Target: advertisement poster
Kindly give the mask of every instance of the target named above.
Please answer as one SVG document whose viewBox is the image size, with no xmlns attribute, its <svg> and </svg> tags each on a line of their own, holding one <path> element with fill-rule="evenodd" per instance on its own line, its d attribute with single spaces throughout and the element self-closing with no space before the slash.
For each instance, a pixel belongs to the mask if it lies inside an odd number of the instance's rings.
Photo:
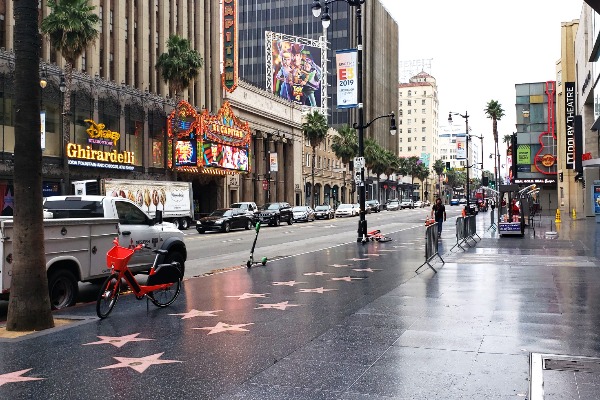
<svg viewBox="0 0 600 400">
<path fill-rule="evenodd" d="M 175 153 L 175 166 L 195 166 L 197 162 L 196 140 L 178 140 L 176 144 Z"/>
<path fill-rule="evenodd" d="M 46 113 L 47 112 L 43 111 L 40 113 L 41 131 L 41 149 L 45 151 L 46 133 Z"/>
<path fill-rule="evenodd" d="M 457 136 L 456 139 L 456 158 L 457 160 L 462 159 L 466 159 L 466 136 Z"/>
<path fill-rule="evenodd" d="M 594 211 L 597 216 L 599 216 L 600 214 L 600 181 L 594 181 L 593 190 Z"/>
<path fill-rule="evenodd" d="M 358 90 L 357 67 L 357 49 L 348 49 L 346 50 L 340 50 L 336 51 L 336 65 L 337 87 L 337 108 L 356 108 L 358 105 Z"/>
<path fill-rule="evenodd" d="M 517 164 L 520 165 L 527 165 L 531 164 L 531 156 L 530 145 L 519 145 L 517 148 Z"/>
<path fill-rule="evenodd" d="M 208 167 L 213 167 L 229 169 L 241 171 L 248 171 L 248 154 L 247 149 L 220 144 L 219 143 L 203 142 L 202 145 L 204 164 Z"/>
<path fill-rule="evenodd" d="M 278 162 L 277 153 L 271 153 L 269 154 L 270 166 L 270 171 L 273 172 L 278 172 Z"/>
<path fill-rule="evenodd" d="M 266 67 L 273 73 L 269 78 L 272 82 L 272 91 L 275 95 L 298 104 L 313 107 L 321 107 L 321 81 L 324 75 L 321 64 L 321 49 L 304 43 L 299 37 L 296 42 L 293 37 L 286 37 L 286 39 L 280 38 L 272 40 L 268 45 L 272 65 Z"/>
</svg>

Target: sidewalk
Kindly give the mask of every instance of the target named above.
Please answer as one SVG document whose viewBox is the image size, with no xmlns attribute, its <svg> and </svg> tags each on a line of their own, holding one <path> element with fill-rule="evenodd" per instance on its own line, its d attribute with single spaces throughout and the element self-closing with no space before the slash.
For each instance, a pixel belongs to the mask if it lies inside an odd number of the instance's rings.
<svg viewBox="0 0 600 400">
<path fill-rule="evenodd" d="M 391 235 L 395 239 L 388 243 L 351 244 L 288 258 L 248 270 L 243 269 L 185 281 L 181 297 L 168 309 L 148 308 L 130 296 L 122 296 L 110 317 L 100 322 L 95 316 L 95 304 L 84 304 L 55 314 L 56 319 L 78 320 L 58 328 L 12 339 L 0 339 L 0 398 L 23 399 L 37 398 L 280 399 L 495 399 L 529 398 L 530 356 L 534 353 L 533 385 L 543 385 L 544 396 L 530 399 L 596 399 L 600 390 L 598 367 L 600 359 L 600 278 L 596 226 L 592 218 L 560 223 L 557 237 L 547 238 L 545 232 L 550 230 L 550 220 L 544 220 L 541 227 L 526 231 L 525 237 L 498 237 L 489 227 L 489 213 L 480 213 L 477 219 L 480 240 L 473 248 L 446 253 L 455 243 L 452 219 L 445 224 L 440 246 L 445 264 L 435 263 L 437 274 L 424 267 L 417 276 L 414 271 L 424 260 L 423 227 L 412 227 Z"/>
</svg>

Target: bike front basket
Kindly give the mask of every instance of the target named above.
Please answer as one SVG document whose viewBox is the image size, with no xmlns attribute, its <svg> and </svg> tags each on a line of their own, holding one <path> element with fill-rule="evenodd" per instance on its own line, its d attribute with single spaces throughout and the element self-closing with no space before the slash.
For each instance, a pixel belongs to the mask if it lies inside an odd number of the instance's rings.
<svg viewBox="0 0 600 400">
<path fill-rule="evenodd" d="M 117 246 L 112 247 L 107 253 L 107 266 L 109 267 L 114 266 L 115 270 L 119 270 L 126 266 L 129 260 L 132 256 L 135 251 L 133 249 Z"/>
</svg>

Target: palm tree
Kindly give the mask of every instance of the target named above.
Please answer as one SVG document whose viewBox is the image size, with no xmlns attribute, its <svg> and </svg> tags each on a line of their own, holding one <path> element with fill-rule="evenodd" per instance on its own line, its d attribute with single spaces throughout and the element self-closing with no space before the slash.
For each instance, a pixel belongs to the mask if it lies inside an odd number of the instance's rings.
<svg viewBox="0 0 600 400">
<path fill-rule="evenodd" d="M 433 169 L 434 171 L 438 176 L 438 194 L 441 199 L 442 197 L 442 193 L 441 176 L 444 172 L 445 168 L 445 164 L 441 159 L 437 159 L 433 165 Z"/>
<path fill-rule="evenodd" d="M 316 110 L 311 113 L 307 114 L 305 120 L 302 125 L 303 136 L 308 140 L 312 149 L 311 178 L 312 178 L 311 201 L 311 207 L 314 208 L 315 206 L 314 192 L 315 182 L 314 183 L 315 169 L 316 149 L 325 139 L 327 134 L 328 128 L 326 117 Z"/>
<path fill-rule="evenodd" d="M 419 169 L 419 165 L 421 162 L 418 156 L 411 156 L 407 158 L 407 165 L 406 163 L 407 172 L 411 177 L 411 188 L 410 199 L 414 199 L 413 198 L 414 179 Z"/>
<path fill-rule="evenodd" d="M 503 110 L 499 102 L 495 100 L 490 100 L 487 104 L 484 110 L 488 118 L 492 119 L 493 125 L 493 134 L 495 146 L 495 154 L 499 154 L 498 139 L 497 121 L 501 120 L 501 118 L 505 115 Z M 496 173 L 495 180 L 497 181 L 499 169 L 499 165 L 496 164 L 499 163 L 498 157 L 496 157 L 495 162 L 495 167 Z"/>
<path fill-rule="evenodd" d="M 65 67 L 65 89 L 63 103 L 63 165 L 64 182 L 66 191 L 70 193 L 70 184 L 68 158 L 65 150 L 67 144 L 70 140 L 70 122 L 69 118 L 71 107 L 71 87 L 73 71 L 76 62 L 89 45 L 93 44 L 99 35 L 98 25 L 100 17 L 92 12 L 96 7 L 88 5 L 88 0 L 48 0 L 47 5 L 52 11 L 41 23 L 41 32 L 49 36 L 51 45 L 54 50 L 59 51 L 66 62 Z"/>
<path fill-rule="evenodd" d="M 191 82 L 198 76 L 200 68 L 203 68 L 203 60 L 199 53 L 192 49 L 189 40 L 176 35 L 171 35 L 167 42 L 167 52 L 160 55 L 155 67 L 159 69 L 164 82 L 168 82 L 170 92 L 177 98 L 184 90 L 188 88 Z"/>
<path fill-rule="evenodd" d="M 429 169 L 422 163 L 418 163 L 417 166 L 416 170 L 414 172 L 414 176 L 421 181 L 421 200 L 425 199 L 424 198 L 423 193 L 424 195 L 424 182 L 429 176 Z"/>
<path fill-rule="evenodd" d="M 332 150 L 337 157 L 342 160 L 342 164 L 348 165 L 350 160 L 358 155 L 358 144 L 357 135 L 355 129 L 347 125 L 344 125 L 339 129 L 337 135 L 333 136 Z M 344 168 L 343 175 L 343 183 L 344 189 L 342 201 L 346 203 L 345 193 L 346 179 L 346 168 Z"/>
<path fill-rule="evenodd" d="M 14 3 L 15 26 L 14 31 L 15 67 L 15 86 L 20 89 L 15 92 L 15 109 L 23 112 L 15 112 L 14 185 L 14 215 L 13 262 L 10 299 L 8 309 L 6 329 L 10 331 L 35 331 L 51 328 L 55 325 L 51 312 L 45 263 L 43 218 L 42 213 L 42 158 L 40 129 L 40 118 L 39 60 L 40 38 L 38 30 L 38 0 L 21 0 Z"/>
<path fill-rule="evenodd" d="M 376 185 L 379 190 L 380 176 L 381 174 L 385 173 L 388 166 L 389 159 L 385 149 L 382 147 L 372 139 L 366 139 L 364 151 L 365 163 L 366 168 L 376 175 L 378 184 Z"/>
</svg>

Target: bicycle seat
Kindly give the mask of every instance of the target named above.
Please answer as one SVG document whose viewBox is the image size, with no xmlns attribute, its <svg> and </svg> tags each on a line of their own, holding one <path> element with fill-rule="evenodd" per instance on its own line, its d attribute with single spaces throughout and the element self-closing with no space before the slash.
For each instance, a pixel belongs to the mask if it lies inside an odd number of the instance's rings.
<svg viewBox="0 0 600 400">
<path fill-rule="evenodd" d="M 168 254 L 168 250 L 162 249 L 153 249 L 152 252 L 158 254 L 164 255 Z"/>
</svg>

